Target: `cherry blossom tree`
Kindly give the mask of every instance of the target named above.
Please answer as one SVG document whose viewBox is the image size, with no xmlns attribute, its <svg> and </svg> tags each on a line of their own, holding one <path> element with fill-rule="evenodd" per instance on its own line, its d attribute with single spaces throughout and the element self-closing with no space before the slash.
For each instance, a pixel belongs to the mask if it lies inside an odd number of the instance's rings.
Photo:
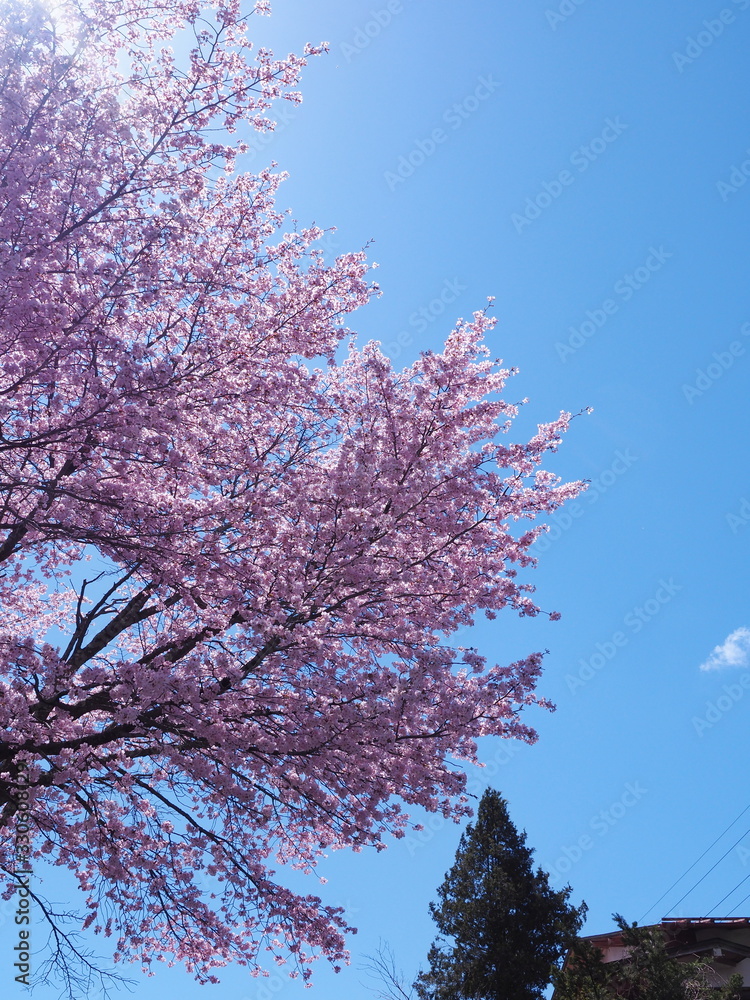
<svg viewBox="0 0 750 1000">
<path fill-rule="evenodd" d="M 0 26 L 0 358 L 0 717 L 0 823 L 5 833 L 0 859 L 11 892 L 18 883 L 13 831 L 21 800 L 30 818 L 33 856 L 71 868 L 82 890 L 82 924 L 112 938 L 115 959 L 182 962 L 203 982 L 230 961 L 258 970 L 265 959 L 287 961 L 306 978 L 315 955 L 346 960 L 343 911 L 284 886 L 283 865 L 314 873 L 316 860 L 330 849 L 376 847 L 407 829 L 406 803 L 458 818 L 469 813 L 460 761 L 475 761 L 476 739 L 488 734 L 534 740 L 518 711 L 534 701 L 542 654 L 499 666 L 449 640 L 479 612 L 537 615 L 530 585 L 515 576 L 535 563 L 529 549 L 543 526 L 537 519 L 580 491 L 540 468 L 569 423 L 564 413 L 523 444 L 503 443 L 516 409 L 501 396 L 508 375 L 482 344 L 491 321 L 484 312 L 456 324 L 440 354 L 428 353 L 398 372 L 374 344 L 356 348 L 346 318 L 376 292 L 361 252 L 324 260 L 318 228 L 297 228 L 273 207 L 281 174 L 238 172 L 245 133 L 272 128 L 271 103 L 292 100 L 306 55 L 278 59 L 248 41 L 249 16 L 235 0 L 5 0 Z M 62 972 L 75 947 L 37 893 L 54 931 Z"/>
</svg>

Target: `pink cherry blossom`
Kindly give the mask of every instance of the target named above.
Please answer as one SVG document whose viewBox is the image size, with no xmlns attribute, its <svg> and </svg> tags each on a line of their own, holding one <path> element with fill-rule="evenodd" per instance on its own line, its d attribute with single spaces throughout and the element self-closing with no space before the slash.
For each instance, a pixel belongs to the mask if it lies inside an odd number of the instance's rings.
<svg viewBox="0 0 750 1000">
<path fill-rule="evenodd" d="M 376 292 L 361 252 L 326 261 L 315 247 L 322 230 L 291 227 L 273 204 L 281 174 L 237 172 L 245 134 L 270 127 L 274 99 L 292 100 L 306 58 L 253 50 L 237 0 L 58 0 L 6 0 L 0 27 L 0 357 L 0 717 L 0 823 L 11 830 L 21 784 L 29 777 L 35 857 L 46 856 L 76 873 L 87 925 L 111 939 L 116 958 L 184 963 L 203 982 L 230 961 L 258 970 L 268 961 L 288 961 L 307 978 L 315 955 L 346 961 L 344 912 L 284 886 L 283 865 L 313 874 L 317 860 L 332 848 L 383 848 L 387 835 L 403 836 L 413 805 L 458 818 L 470 812 L 458 761 L 475 761 L 481 735 L 536 739 L 518 712 L 535 701 L 541 654 L 502 667 L 450 642 L 457 630 L 507 607 L 526 617 L 539 611 L 517 572 L 534 566 L 531 548 L 545 516 L 580 491 L 539 467 L 568 427 L 569 414 L 542 425 L 528 443 L 507 443 L 515 408 L 501 397 L 509 376 L 483 345 L 492 322 L 483 311 L 457 323 L 440 354 L 426 353 L 401 372 L 374 345 L 354 346 L 347 318 Z M 12 837 L 4 839 L 0 862 L 13 881 Z"/>
</svg>

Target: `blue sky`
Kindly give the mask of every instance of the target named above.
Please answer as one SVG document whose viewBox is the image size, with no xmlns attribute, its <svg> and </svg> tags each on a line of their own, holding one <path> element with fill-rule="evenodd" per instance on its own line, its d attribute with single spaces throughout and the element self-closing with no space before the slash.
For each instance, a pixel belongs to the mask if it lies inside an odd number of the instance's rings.
<svg viewBox="0 0 750 1000">
<path fill-rule="evenodd" d="M 509 396 L 529 399 L 516 424 L 519 439 L 562 410 L 595 409 L 575 422 L 552 466 L 562 477 L 591 479 L 591 490 L 553 521 L 533 577 L 541 607 L 563 613 L 559 623 L 502 616 L 475 629 L 469 642 L 500 662 L 548 648 L 540 692 L 558 705 L 555 713 L 529 712 L 541 738 L 534 747 L 488 740 L 481 749 L 488 768 L 470 775 L 474 793 L 490 783 L 502 792 L 542 866 L 589 905 L 588 933 L 609 930 L 613 910 L 638 920 L 750 802 L 746 762 L 750 675 L 745 628 L 750 628 L 746 573 L 750 548 L 750 474 L 747 461 L 750 298 L 745 290 L 750 216 L 749 0 L 676 4 L 671 0 L 466 1 L 382 0 L 276 0 L 273 19 L 258 21 L 258 39 L 284 53 L 326 39 L 330 54 L 312 61 L 303 79 L 304 104 L 253 145 L 246 165 L 254 170 L 274 159 L 291 174 L 278 199 L 301 222 L 337 227 L 330 252 L 369 247 L 384 295 L 352 319 L 363 340 L 378 339 L 394 361 L 408 363 L 420 350 L 438 348 L 454 322 L 496 297 L 492 350 L 521 372 L 509 385 Z M 220 987 L 199 987 L 179 968 L 137 982 L 136 996 L 222 997 L 238 1000 L 367 998 L 362 958 L 387 940 L 408 978 L 415 974 L 435 933 L 427 908 L 454 856 L 461 829 L 434 817 L 425 831 L 376 854 L 335 854 L 324 866 L 326 901 L 344 906 L 361 931 L 352 941 L 352 965 L 335 977 L 321 961 L 310 993 L 275 969 L 265 981 L 228 969 Z M 649 915 L 703 915 L 746 878 L 713 916 L 726 915 L 750 890 L 750 837 L 748 812 Z M 732 664 L 702 671 L 699 666 L 734 633 Z M 732 846 L 728 854 L 683 902 L 679 898 Z M 9 941 L 6 906 L 0 933 Z M 735 914 L 750 914 L 750 898 Z"/>
</svg>

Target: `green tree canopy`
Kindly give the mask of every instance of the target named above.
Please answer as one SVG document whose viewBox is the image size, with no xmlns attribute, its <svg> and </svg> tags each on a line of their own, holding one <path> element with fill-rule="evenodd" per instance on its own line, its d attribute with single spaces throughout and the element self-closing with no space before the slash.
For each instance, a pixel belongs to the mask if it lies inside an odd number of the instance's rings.
<svg viewBox="0 0 750 1000">
<path fill-rule="evenodd" d="M 685 962 L 669 955 L 664 936 L 658 927 L 641 927 L 629 923 L 616 913 L 613 918 L 622 932 L 622 944 L 630 950 L 627 958 L 605 964 L 602 952 L 586 940 L 578 940 L 573 947 L 565 968 L 556 972 L 554 1000 L 688 1000 L 737 1000 L 741 996 L 742 978 L 736 974 L 725 986 L 717 988 L 712 983 L 706 963 L 698 961 Z"/>
<path fill-rule="evenodd" d="M 533 867 L 533 850 L 525 846 L 526 834 L 518 831 L 510 818 L 506 802 L 497 791 L 487 790 L 482 797 L 475 822 L 462 835 L 454 864 L 438 890 L 439 902 L 429 906 L 440 933 L 428 953 L 429 970 L 420 974 L 415 985 L 419 1000 L 538 1000 L 551 980 L 553 967 L 560 963 L 580 928 L 586 911 L 585 904 L 577 908 L 569 904 L 570 886 L 556 892 L 550 887 L 547 873 Z"/>
</svg>

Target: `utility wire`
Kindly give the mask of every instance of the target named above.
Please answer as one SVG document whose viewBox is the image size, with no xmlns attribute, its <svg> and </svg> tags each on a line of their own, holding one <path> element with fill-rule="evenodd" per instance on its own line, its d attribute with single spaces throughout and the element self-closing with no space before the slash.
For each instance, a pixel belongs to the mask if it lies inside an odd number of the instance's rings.
<svg viewBox="0 0 750 1000">
<path fill-rule="evenodd" d="M 722 903 L 738 889 L 740 885 L 744 884 L 750 877 L 750 873 L 746 876 L 736 885 L 710 910 L 706 916 L 710 916 Z"/>
<path fill-rule="evenodd" d="M 748 894 L 729 912 L 728 916 L 730 916 L 741 906 L 750 898 L 750 894 Z"/>
<path fill-rule="evenodd" d="M 750 802 L 741 812 L 686 871 L 661 895 L 657 901 L 648 908 L 640 919 L 641 924 L 647 915 L 683 880 L 689 873 L 711 850 L 750 808 Z"/>
<path fill-rule="evenodd" d="M 750 827 L 738 839 L 698 881 L 669 909 L 674 909 L 700 884 L 704 881 L 707 877 L 742 840 L 746 836 L 750 833 Z"/>
</svg>

